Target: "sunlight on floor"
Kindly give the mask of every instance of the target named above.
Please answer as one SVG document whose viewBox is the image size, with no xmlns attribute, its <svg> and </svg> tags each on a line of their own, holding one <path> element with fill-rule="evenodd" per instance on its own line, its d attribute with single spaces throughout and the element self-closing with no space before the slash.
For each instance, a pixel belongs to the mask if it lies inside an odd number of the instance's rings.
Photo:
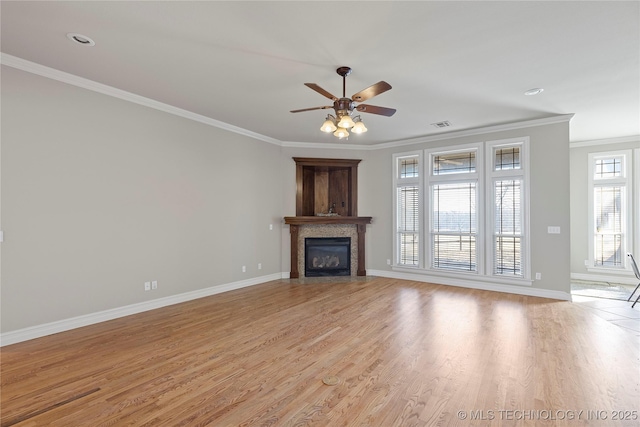
<svg viewBox="0 0 640 427">
<path fill-rule="evenodd" d="M 636 304 L 635 308 L 631 308 L 631 303 L 624 300 L 619 300 L 577 295 L 572 295 L 573 302 L 590 311 L 594 314 L 615 325 L 630 332 L 640 339 L 640 304 Z"/>
<path fill-rule="evenodd" d="M 603 298 L 627 301 L 635 288 L 635 286 L 616 283 L 572 280 L 571 285 L 571 291 L 572 295 L 577 295 L 591 297 Z"/>
<path fill-rule="evenodd" d="M 572 280 L 571 287 L 572 301 L 589 310 L 598 316 L 628 331 L 640 338 L 640 304 L 637 304 L 635 308 L 631 307 L 633 300 L 629 302 L 628 300 L 635 288 L 634 286 L 615 283 Z"/>
</svg>

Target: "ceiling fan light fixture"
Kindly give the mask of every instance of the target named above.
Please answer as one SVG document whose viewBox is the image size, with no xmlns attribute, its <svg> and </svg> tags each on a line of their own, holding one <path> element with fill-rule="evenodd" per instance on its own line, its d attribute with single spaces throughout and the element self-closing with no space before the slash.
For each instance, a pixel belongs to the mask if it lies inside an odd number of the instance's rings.
<svg viewBox="0 0 640 427">
<path fill-rule="evenodd" d="M 353 127 L 355 123 L 354 122 L 351 117 L 347 114 L 342 116 L 341 116 L 337 126 L 343 128 L 348 129 Z"/>
<path fill-rule="evenodd" d="M 357 120 L 351 130 L 352 132 L 356 134 L 360 134 L 366 132 L 367 132 L 368 129 L 367 129 L 364 124 L 361 120 Z"/>
<path fill-rule="evenodd" d="M 332 134 L 340 139 L 347 138 L 349 135 L 349 133 L 346 128 L 338 127 L 336 131 Z"/>
<path fill-rule="evenodd" d="M 327 116 L 327 118 L 321 127 L 320 130 L 324 132 L 329 133 L 333 132 L 337 130 L 337 128 L 334 121 L 331 116 Z"/>
<path fill-rule="evenodd" d="M 322 110 L 332 108 L 335 112 L 335 116 L 329 114 L 320 129 L 322 132 L 331 133 L 339 139 L 348 138 L 349 134 L 348 129 L 357 135 L 368 131 L 358 114 L 354 119 L 351 116 L 354 110 L 362 112 L 390 117 L 397 111 L 395 109 L 364 104 L 356 105 L 356 102 L 361 102 L 383 93 L 391 89 L 391 85 L 384 81 L 380 81 L 356 93 L 350 99 L 346 95 L 346 78 L 352 71 L 350 67 L 342 66 L 335 71 L 342 77 L 342 97 L 337 97 L 314 83 L 304 83 L 304 85 L 331 100 L 334 104 L 316 107 L 292 110 L 289 112 L 294 113 L 315 110 Z"/>
</svg>

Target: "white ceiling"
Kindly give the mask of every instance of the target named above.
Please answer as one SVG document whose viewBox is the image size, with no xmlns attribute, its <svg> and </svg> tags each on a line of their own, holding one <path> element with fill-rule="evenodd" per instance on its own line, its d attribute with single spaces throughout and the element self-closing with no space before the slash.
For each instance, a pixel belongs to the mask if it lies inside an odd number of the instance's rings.
<svg viewBox="0 0 640 427">
<path fill-rule="evenodd" d="M 290 110 L 332 104 L 329 100 L 302 84 L 313 82 L 340 97 L 343 83 L 335 71 L 338 66 L 349 66 L 354 70 L 347 80 L 347 97 L 383 79 L 394 87 L 365 103 L 398 109 L 393 118 L 361 113 L 370 132 L 350 137 L 348 144 L 371 145 L 482 127 L 575 113 L 570 125 L 572 142 L 640 135 L 640 3 L 636 1 L 540 2 L 469 1 L 426 2 L 404 1 L 382 2 L 344 1 L 292 2 L 187 2 L 1 1 L 1 52 L 142 96 L 285 142 L 335 143 L 338 139 L 319 131 L 328 109 L 291 114 Z M 65 35 L 71 31 L 89 36 L 97 43 L 93 48 L 72 43 Z M 525 90 L 541 86 L 545 92 L 535 96 L 524 96 Z M 447 120 L 453 126 L 442 130 L 430 124 Z"/>
</svg>

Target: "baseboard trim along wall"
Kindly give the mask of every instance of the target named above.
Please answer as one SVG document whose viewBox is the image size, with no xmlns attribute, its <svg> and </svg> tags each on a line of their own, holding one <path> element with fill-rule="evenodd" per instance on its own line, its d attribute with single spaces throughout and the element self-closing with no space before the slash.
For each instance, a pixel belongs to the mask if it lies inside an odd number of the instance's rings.
<svg viewBox="0 0 640 427">
<path fill-rule="evenodd" d="M 276 273 L 270 275 L 214 286 L 200 290 L 180 294 L 129 305 L 71 318 L 0 334 L 0 347 L 25 341 L 98 323 L 180 303 L 229 291 L 251 286 L 275 280 L 281 279 L 282 273 Z"/>
<path fill-rule="evenodd" d="M 229 291 L 264 283 L 270 281 L 289 278 L 288 272 L 273 274 L 211 287 L 204 289 L 129 305 L 71 318 L 0 334 L 0 347 L 17 343 L 102 322 L 180 303 Z M 566 292 L 508 285 L 478 282 L 463 279 L 457 280 L 432 276 L 416 275 L 409 273 L 396 272 L 380 270 L 367 270 L 367 276 L 374 276 L 454 286 L 491 291 L 570 301 L 572 296 Z"/>
<path fill-rule="evenodd" d="M 560 291 L 543 289 L 526 286 L 520 286 L 481 282 L 471 280 L 459 279 L 445 278 L 434 276 L 427 276 L 420 274 L 414 274 L 401 272 L 367 269 L 367 275 L 390 278 L 423 282 L 483 290 L 507 293 L 546 298 L 560 300 L 571 301 L 571 297 L 570 293 Z"/>
<path fill-rule="evenodd" d="M 571 273 L 571 280 L 578 280 L 596 282 L 603 282 L 619 284 L 630 285 L 634 286 L 638 284 L 638 280 L 632 275 L 627 277 L 610 275 L 602 274 L 591 274 L 575 273 Z"/>
</svg>

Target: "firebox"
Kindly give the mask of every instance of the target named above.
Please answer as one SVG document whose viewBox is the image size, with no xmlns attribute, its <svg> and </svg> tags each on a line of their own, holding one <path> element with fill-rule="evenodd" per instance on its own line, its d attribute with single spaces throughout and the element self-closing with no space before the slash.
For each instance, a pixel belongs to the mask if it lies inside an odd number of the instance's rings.
<svg viewBox="0 0 640 427">
<path fill-rule="evenodd" d="M 305 277 L 334 276 L 351 276 L 351 237 L 341 237 L 339 238 L 305 238 Z"/>
</svg>

